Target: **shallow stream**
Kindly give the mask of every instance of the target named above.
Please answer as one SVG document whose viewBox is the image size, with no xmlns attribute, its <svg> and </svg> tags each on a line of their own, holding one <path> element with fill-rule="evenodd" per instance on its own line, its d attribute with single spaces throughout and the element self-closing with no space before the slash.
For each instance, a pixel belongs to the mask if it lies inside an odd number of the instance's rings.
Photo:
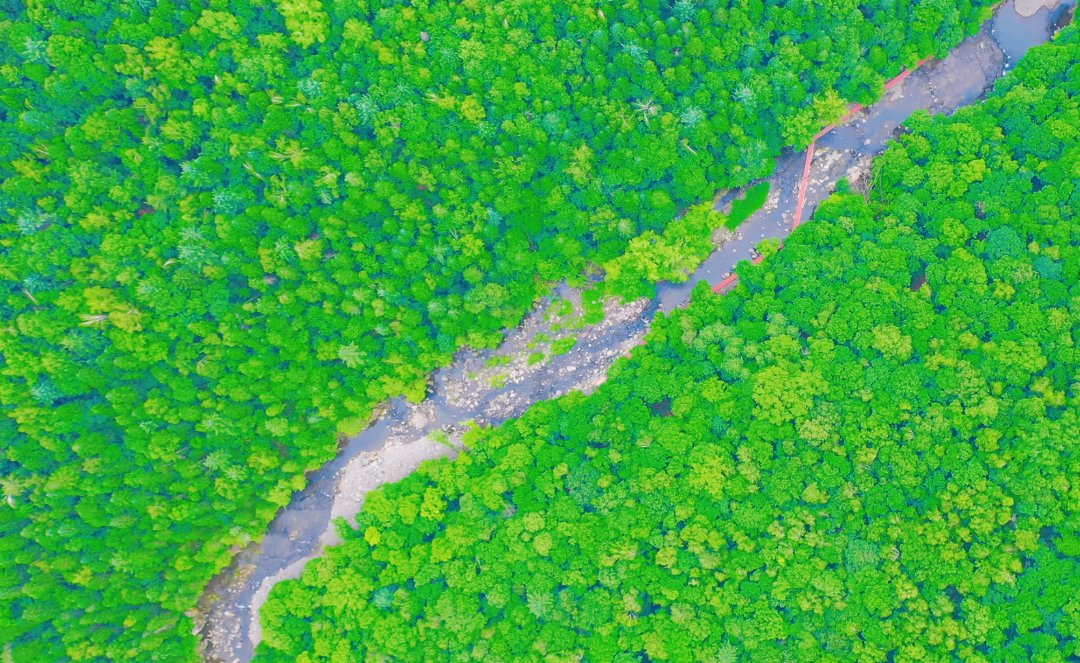
<svg viewBox="0 0 1080 663">
<path fill-rule="evenodd" d="M 232 564 L 209 584 L 197 617 L 197 630 L 204 638 L 206 660 L 228 663 L 247 663 L 261 634 L 254 615 L 276 581 L 298 577 L 307 561 L 338 541 L 331 519 L 343 517 L 350 521 L 359 510 L 364 494 L 379 485 L 408 476 L 422 461 L 456 454 L 455 443 L 468 420 L 488 426 L 522 414 L 531 404 L 577 389 L 588 392 L 600 385 L 610 364 L 641 342 L 656 311 L 668 312 L 687 303 L 690 291 L 700 279 L 714 285 L 730 274 L 739 261 L 752 258 L 755 246 L 768 237 L 782 240 L 789 234 L 806 153 L 786 151 L 778 160 L 768 202 L 720 246 L 684 284 L 661 283 L 656 298 L 622 305 L 606 304 L 604 321 L 593 325 L 575 325 L 571 317 L 554 315 L 558 301 L 570 301 L 580 311 L 580 292 L 562 285 L 516 328 L 496 352 L 461 351 L 451 367 L 436 372 L 430 397 L 422 404 L 410 404 L 400 398 L 389 403 L 374 424 L 350 440 L 335 459 L 309 477 L 308 485 L 277 516 L 263 539 L 238 553 Z M 978 34 L 965 40 L 944 59 L 929 62 L 887 93 L 885 97 L 818 141 L 803 213 L 804 223 L 844 176 L 855 190 L 866 190 L 872 157 L 881 153 L 900 125 L 916 109 L 946 114 L 979 100 L 1008 67 L 1032 47 L 1048 40 L 1071 16 L 1076 0 L 1022 18 L 1008 1 Z M 572 335 L 578 341 L 569 352 L 552 356 L 551 342 Z M 544 352 L 546 359 L 529 365 L 529 354 Z M 717 203 L 722 206 L 731 200 L 731 193 Z"/>
</svg>

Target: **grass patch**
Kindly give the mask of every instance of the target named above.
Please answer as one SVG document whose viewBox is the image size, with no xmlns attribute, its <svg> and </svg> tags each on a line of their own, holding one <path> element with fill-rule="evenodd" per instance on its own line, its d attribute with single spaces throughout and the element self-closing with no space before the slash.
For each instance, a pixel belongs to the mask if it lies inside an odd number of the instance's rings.
<svg viewBox="0 0 1080 663">
<path fill-rule="evenodd" d="M 570 351 L 576 344 L 577 338 L 573 336 L 559 339 L 554 342 L 551 347 L 551 351 L 552 355 L 560 355 Z"/>
<path fill-rule="evenodd" d="M 770 182 L 764 182 L 748 189 L 743 197 L 734 201 L 731 211 L 725 224 L 729 229 L 734 230 L 766 203 L 770 190 Z"/>
</svg>

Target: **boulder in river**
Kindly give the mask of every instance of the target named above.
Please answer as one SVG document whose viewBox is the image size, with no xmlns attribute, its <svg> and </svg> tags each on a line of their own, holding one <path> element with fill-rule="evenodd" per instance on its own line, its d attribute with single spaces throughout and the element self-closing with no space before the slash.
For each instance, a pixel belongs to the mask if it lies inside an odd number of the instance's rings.
<svg viewBox="0 0 1080 663">
<path fill-rule="evenodd" d="M 1015 0 L 1015 10 L 1021 17 L 1028 18 L 1035 15 L 1041 9 L 1045 7 L 1049 9 L 1054 7 L 1058 4 L 1060 0 Z"/>
</svg>

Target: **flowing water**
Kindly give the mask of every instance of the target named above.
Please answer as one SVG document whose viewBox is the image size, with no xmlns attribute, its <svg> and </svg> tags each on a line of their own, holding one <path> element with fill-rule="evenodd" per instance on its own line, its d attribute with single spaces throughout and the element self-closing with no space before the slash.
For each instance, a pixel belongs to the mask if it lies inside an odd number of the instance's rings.
<svg viewBox="0 0 1080 663">
<path fill-rule="evenodd" d="M 263 539 L 237 554 L 232 565 L 210 583 L 196 616 L 196 632 L 203 634 L 207 661 L 247 663 L 262 632 L 253 618 L 275 582 L 299 576 L 305 562 L 339 541 L 331 519 L 350 519 L 358 512 L 365 493 L 378 485 L 405 477 L 423 461 L 457 454 L 455 443 L 468 421 L 490 426 L 521 414 L 532 404 L 577 389 L 588 392 L 602 383 L 608 366 L 641 342 L 654 315 L 685 305 L 698 280 L 715 284 L 730 274 L 739 261 L 753 258 L 755 247 L 766 238 L 784 239 L 789 233 L 806 154 L 787 151 L 778 159 L 768 202 L 720 246 L 684 284 L 661 283 L 656 298 L 619 306 L 608 302 L 603 322 L 592 325 L 575 324 L 571 316 L 558 316 L 558 302 L 571 302 L 580 310 L 580 292 L 562 285 L 512 332 L 497 352 L 461 351 L 451 367 L 437 371 L 429 398 L 419 405 L 399 399 L 390 402 L 373 425 L 349 440 L 335 459 L 309 477 L 308 483 L 276 517 Z M 818 141 L 802 218 L 810 219 L 816 206 L 831 193 L 837 180 L 845 176 L 857 191 L 870 187 L 870 163 L 915 109 L 945 114 L 979 100 L 1005 70 L 1032 47 L 1046 41 L 1071 18 L 1076 0 L 1022 19 L 1009 0 L 976 36 L 968 38 L 945 59 L 925 64 L 873 106 Z M 551 356 L 551 341 L 572 336 L 578 341 L 571 351 Z M 545 352 L 545 360 L 530 364 L 529 354 Z M 717 202 L 721 207 L 733 198 L 731 192 Z"/>
<path fill-rule="evenodd" d="M 1077 4 L 1077 0 L 1066 0 L 1051 8 L 1044 7 L 1031 17 L 1025 19 L 1018 14 L 1012 1 L 1000 7 L 992 21 L 992 34 L 1007 57 L 1006 68 L 1011 68 L 1030 48 L 1045 42 L 1052 33 L 1068 25 L 1071 20 Z"/>
</svg>

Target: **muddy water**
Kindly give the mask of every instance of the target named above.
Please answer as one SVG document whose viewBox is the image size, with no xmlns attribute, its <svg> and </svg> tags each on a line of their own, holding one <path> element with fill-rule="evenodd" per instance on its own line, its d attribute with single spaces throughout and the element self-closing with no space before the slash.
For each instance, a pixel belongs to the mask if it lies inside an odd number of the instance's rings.
<svg viewBox="0 0 1080 663">
<path fill-rule="evenodd" d="M 437 371 L 430 396 L 422 405 L 393 400 L 373 425 L 349 441 L 337 458 L 309 477 L 308 485 L 280 512 L 261 541 L 240 552 L 232 564 L 210 584 L 196 617 L 197 631 L 204 637 L 205 659 L 227 663 L 247 663 L 261 634 L 252 618 L 276 581 L 300 576 L 304 563 L 338 541 L 331 519 L 341 517 L 351 522 L 368 490 L 407 475 L 425 460 L 453 455 L 465 421 L 489 426 L 521 414 L 533 403 L 578 389 L 587 392 L 600 385 L 610 364 L 641 341 L 655 313 L 684 306 L 694 285 L 702 279 L 714 285 L 728 275 L 739 261 L 753 258 L 755 246 L 768 237 L 782 240 L 789 234 L 805 158 L 804 153 L 785 152 L 778 160 L 768 202 L 705 261 L 686 284 L 660 284 L 657 297 L 620 306 L 608 303 L 604 320 L 597 325 L 576 326 L 572 316 L 553 316 L 549 306 L 558 299 L 580 304 L 580 293 L 563 285 L 510 334 L 497 352 L 462 351 L 452 367 Z M 944 60 L 930 62 L 887 93 L 883 99 L 819 141 L 807 193 L 804 219 L 809 219 L 819 203 L 831 193 L 837 180 L 845 176 L 857 191 L 869 187 L 869 164 L 916 108 L 944 114 L 978 100 L 1010 63 L 1033 46 L 1046 41 L 1065 19 L 1068 6 L 1041 10 L 1030 19 L 1021 18 L 1008 2 L 978 35 L 968 38 Z M 552 357 L 551 341 L 571 336 L 578 340 L 573 350 Z M 529 354 L 544 352 L 545 360 L 530 365 Z"/>
</svg>

